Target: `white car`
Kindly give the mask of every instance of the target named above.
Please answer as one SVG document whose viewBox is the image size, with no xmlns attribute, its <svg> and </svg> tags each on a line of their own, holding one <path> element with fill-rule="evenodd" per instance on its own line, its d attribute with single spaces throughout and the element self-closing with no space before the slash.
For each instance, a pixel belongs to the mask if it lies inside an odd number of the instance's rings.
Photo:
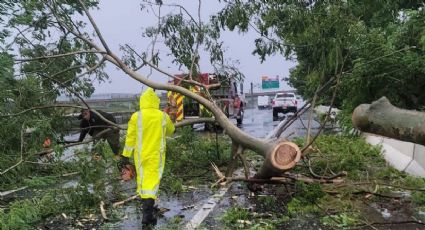
<svg viewBox="0 0 425 230">
<path fill-rule="evenodd" d="M 293 113 L 297 112 L 297 106 L 298 104 L 297 99 L 294 93 L 277 93 L 272 101 L 273 115 L 273 120 L 277 120 L 278 118 L 278 114 L 280 113 L 284 113 L 293 112 Z"/>
<path fill-rule="evenodd" d="M 269 96 L 258 96 L 257 103 L 257 104 L 259 110 L 263 109 L 267 109 L 270 108 L 270 100 Z"/>
</svg>

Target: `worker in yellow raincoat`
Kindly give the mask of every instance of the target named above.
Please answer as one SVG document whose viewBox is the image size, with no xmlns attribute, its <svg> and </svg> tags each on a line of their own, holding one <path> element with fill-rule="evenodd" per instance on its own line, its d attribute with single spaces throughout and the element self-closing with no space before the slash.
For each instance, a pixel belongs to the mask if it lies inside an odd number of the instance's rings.
<svg viewBox="0 0 425 230">
<path fill-rule="evenodd" d="M 159 109 L 160 100 L 152 88 L 148 88 L 140 97 L 140 110 L 132 114 L 131 118 L 128 124 L 126 139 L 124 150 L 122 155 L 124 156 L 121 161 L 125 161 L 122 165 L 128 162 L 128 158 L 133 157 L 136 170 L 137 192 L 142 199 L 143 213 L 142 224 L 147 225 L 156 224 L 156 218 L 153 214 L 154 205 L 163 171 L 165 162 L 166 138 L 174 133 L 175 128 L 169 116 Z"/>
</svg>

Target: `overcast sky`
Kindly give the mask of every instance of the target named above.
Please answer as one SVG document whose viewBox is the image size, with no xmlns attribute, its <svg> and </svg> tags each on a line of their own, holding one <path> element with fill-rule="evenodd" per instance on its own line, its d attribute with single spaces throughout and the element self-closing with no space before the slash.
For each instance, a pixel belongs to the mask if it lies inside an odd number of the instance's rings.
<svg viewBox="0 0 425 230">
<path fill-rule="evenodd" d="M 140 1 L 133 0 L 121 1 L 107 0 L 109 1 L 100 1 L 100 9 L 96 11 L 92 11 L 93 16 L 109 45 L 113 51 L 119 53 L 119 44 L 129 44 L 140 50 L 146 50 L 150 41 L 142 38 L 143 28 L 157 24 L 157 19 L 152 13 L 148 13 L 140 10 Z M 289 69 L 294 67 L 295 63 L 285 60 L 283 56 L 279 55 L 273 57 L 269 57 L 264 63 L 260 63 L 259 57 L 251 54 L 254 49 L 254 39 L 258 37 L 257 33 L 253 31 L 243 34 L 225 31 L 222 35 L 221 39 L 224 43 L 226 50 L 225 57 L 240 61 L 239 69 L 245 74 L 244 91 L 248 91 L 250 82 L 257 84 L 261 83 L 261 76 L 267 76 L 274 77 L 277 75 L 284 77 L 289 76 Z M 99 84 L 95 84 L 96 89 L 95 94 L 106 93 L 140 93 L 142 89 L 142 85 L 110 65 L 108 65 L 106 70 L 110 76 L 109 82 Z M 168 49 L 160 43 L 155 45 L 162 54 L 159 67 L 164 69 L 170 73 L 182 73 L 182 70 L 178 71 L 178 66 L 172 64 L 170 58 L 167 58 L 165 54 L 169 53 Z M 219 11 L 221 7 L 217 0 L 204 0 L 202 3 L 202 8 L 201 12 L 203 20 Z M 164 0 L 166 4 L 176 3 L 180 4 L 190 11 L 193 15 L 197 15 L 198 1 L 189 0 L 183 1 L 174 0 L 170 1 Z M 201 53 L 201 72 L 213 72 L 213 68 L 208 63 L 209 58 Z M 164 82 L 169 79 L 161 74 L 154 71 L 150 78 Z M 173 10 L 177 12 L 177 8 L 162 7 L 162 15 Z M 147 68 L 139 72 L 146 75 L 150 71 Z M 285 83 L 281 85 L 281 89 L 290 89 Z M 257 91 L 260 89 L 253 89 Z"/>
</svg>

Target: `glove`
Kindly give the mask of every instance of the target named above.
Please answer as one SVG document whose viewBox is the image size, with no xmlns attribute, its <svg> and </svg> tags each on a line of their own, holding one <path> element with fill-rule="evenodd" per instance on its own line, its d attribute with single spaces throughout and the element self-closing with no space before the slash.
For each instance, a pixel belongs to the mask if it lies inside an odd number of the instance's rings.
<svg viewBox="0 0 425 230">
<path fill-rule="evenodd" d="M 121 177 L 125 182 L 134 178 L 136 173 L 135 167 L 130 163 L 128 158 L 124 157 L 117 163 L 118 168 L 121 173 Z"/>
</svg>

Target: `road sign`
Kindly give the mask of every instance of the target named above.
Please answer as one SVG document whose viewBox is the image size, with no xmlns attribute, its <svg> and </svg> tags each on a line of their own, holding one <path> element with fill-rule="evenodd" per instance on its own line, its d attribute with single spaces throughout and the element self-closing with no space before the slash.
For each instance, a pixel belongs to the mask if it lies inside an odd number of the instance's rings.
<svg viewBox="0 0 425 230">
<path fill-rule="evenodd" d="M 276 78 L 271 78 L 267 76 L 262 76 L 262 89 L 278 89 L 280 88 L 279 81 L 279 76 L 274 77 Z"/>
</svg>

